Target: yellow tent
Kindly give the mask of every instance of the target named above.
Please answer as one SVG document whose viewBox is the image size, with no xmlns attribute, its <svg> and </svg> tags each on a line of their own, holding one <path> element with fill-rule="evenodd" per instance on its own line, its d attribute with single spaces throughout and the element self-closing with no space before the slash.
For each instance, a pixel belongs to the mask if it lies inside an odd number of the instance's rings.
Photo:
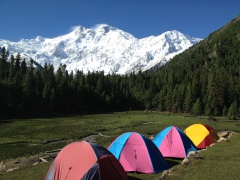
<svg viewBox="0 0 240 180">
<path fill-rule="evenodd" d="M 193 124 L 184 130 L 184 132 L 192 141 L 198 149 L 202 149 L 205 148 L 218 141 L 219 138 L 217 134 L 213 128 L 207 125 L 201 124 Z"/>
</svg>

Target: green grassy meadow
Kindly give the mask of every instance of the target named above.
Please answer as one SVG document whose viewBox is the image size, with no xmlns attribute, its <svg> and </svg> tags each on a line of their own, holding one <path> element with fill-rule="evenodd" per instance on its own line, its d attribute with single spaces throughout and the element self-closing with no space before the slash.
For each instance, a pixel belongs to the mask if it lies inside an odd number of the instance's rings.
<svg viewBox="0 0 240 180">
<path fill-rule="evenodd" d="M 216 117 L 217 121 L 212 121 L 203 116 L 199 117 L 195 117 L 185 116 L 181 114 L 173 114 L 153 112 L 135 111 L 129 111 L 127 112 L 120 112 L 101 114 L 95 114 L 67 117 L 60 117 L 44 119 L 24 119 L 0 121 L 0 162 L 12 158 L 27 157 L 31 155 L 35 155 L 46 151 L 61 148 L 73 141 L 80 141 L 85 137 L 91 135 L 97 135 L 100 133 L 106 136 L 96 136 L 95 139 L 98 144 L 107 148 L 116 137 L 126 132 L 138 132 L 148 137 L 156 135 L 165 128 L 172 125 L 178 127 L 183 130 L 190 125 L 197 123 L 206 124 L 214 128 L 217 132 L 224 131 L 232 131 L 239 132 L 240 121 L 229 121 L 224 118 Z M 176 172 L 172 176 L 166 177 L 170 179 L 236 179 L 239 177 L 240 147 L 240 135 L 235 135 L 226 142 L 218 143 L 214 146 L 200 153 L 201 158 L 193 160 L 189 166 L 179 165 L 181 161 L 172 159 L 168 160 L 170 164 L 177 168 Z M 10 172 L 0 174 L 0 180 L 17 179 L 36 179 L 36 180 L 44 178 L 52 162 L 47 163 L 41 163 L 37 165 L 24 167 Z M 163 174 L 142 174 L 128 173 L 130 179 L 158 179 Z"/>
</svg>

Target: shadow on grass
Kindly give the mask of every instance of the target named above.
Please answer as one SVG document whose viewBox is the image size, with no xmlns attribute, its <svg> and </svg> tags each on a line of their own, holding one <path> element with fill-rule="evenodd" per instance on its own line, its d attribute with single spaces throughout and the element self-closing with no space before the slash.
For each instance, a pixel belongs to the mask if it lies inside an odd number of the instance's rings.
<svg viewBox="0 0 240 180">
<path fill-rule="evenodd" d="M 173 167 L 180 164 L 181 163 L 183 159 L 177 159 L 171 158 L 173 159 L 167 158 L 169 159 L 165 159 L 165 160 L 170 167 Z"/>
<path fill-rule="evenodd" d="M 128 175 L 128 179 L 131 180 L 142 180 L 142 179 L 134 177 Z"/>
<path fill-rule="evenodd" d="M 129 180 L 142 180 L 147 178 L 145 177 L 151 175 L 149 174 L 138 172 L 128 172 L 127 175 Z"/>
<path fill-rule="evenodd" d="M 147 180 L 158 179 L 160 176 L 161 178 L 162 172 L 156 173 L 149 173 L 133 172 L 127 172 L 128 179 L 131 180 Z"/>
</svg>

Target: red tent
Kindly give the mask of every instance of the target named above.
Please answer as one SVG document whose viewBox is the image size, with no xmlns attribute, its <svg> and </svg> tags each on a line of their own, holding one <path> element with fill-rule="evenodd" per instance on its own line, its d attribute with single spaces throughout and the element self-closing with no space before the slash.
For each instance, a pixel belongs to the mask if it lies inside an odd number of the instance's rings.
<svg viewBox="0 0 240 180">
<path fill-rule="evenodd" d="M 91 180 L 106 179 L 123 180 L 128 179 L 128 178 L 122 166 L 117 160 L 114 155 L 111 154 L 108 150 L 103 147 L 98 145 L 98 144 L 86 142 L 87 141 L 75 142 L 68 145 L 63 148 L 59 153 L 53 162 L 44 180 L 76 180 L 74 179 L 83 180 Z"/>
</svg>

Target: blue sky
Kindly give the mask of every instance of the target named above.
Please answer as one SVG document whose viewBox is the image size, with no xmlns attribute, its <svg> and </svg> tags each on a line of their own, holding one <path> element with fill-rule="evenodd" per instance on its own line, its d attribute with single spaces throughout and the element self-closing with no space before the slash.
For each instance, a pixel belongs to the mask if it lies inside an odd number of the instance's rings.
<svg viewBox="0 0 240 180">
<path fill-rule="evenodd" d="M 39 35 L 48 38 L 52 38 L 61 35 L 69 33 L 74 26 L 83 26 L 87 28 L 95 27 L 95 25 L 104 23 L 116 27 L 129 33 L 138 38 L 143 38 L 152 35 L 157 36 L 168 30 L 177 30 L 183 33 L 194 37 L 205 38 L 212 32 L 218 29 L 240 14 L 240 0 L 0 0 L 1 9 L 0 12 L 1 16 L 0 29 L 0 39 L 6 39 L 12 41 L 18 41 L 21 39 L 30 39 L 35 38 Z"/>
</svg>

